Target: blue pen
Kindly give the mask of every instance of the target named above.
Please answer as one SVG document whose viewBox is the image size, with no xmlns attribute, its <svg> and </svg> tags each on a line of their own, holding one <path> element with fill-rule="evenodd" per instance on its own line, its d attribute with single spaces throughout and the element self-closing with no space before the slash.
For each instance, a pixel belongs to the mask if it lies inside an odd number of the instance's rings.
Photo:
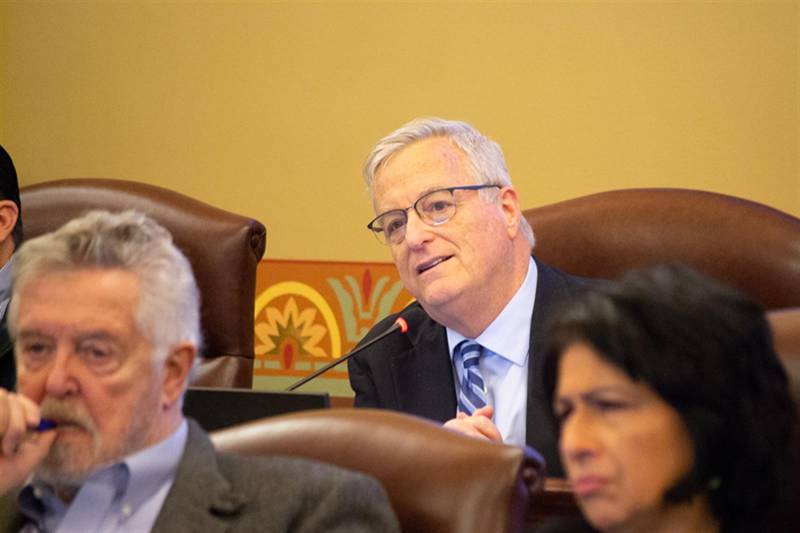
<svg viewBox="0 0 800 533">
<path fill-rule="evenodd" d="M 41 432 L 53 429 L 58 426 L 57 425 L 56 421 L 49 419 L 42 418 L 37 426 L 32 430 L 36 432 Z"/>
</svg>

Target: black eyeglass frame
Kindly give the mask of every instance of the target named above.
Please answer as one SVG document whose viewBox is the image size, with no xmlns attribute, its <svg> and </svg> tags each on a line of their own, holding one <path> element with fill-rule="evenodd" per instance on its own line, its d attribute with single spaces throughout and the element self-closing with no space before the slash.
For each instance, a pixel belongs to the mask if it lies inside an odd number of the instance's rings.
<svg viewBox="0 0 800 533">
<path fill-rule="evenodd" d="M 445 191 L 450 192 L 452 198 L 454 191 L 460 190 L 480 190 L 490 188 L 502 189 L 502 186 L 497 184 L 480 184 L 476 185 L 469 185 L 448 187 L 432 190 L 427 192 L 422 195 L 409 207 L 389 210 L 380 214 L 367 224 L 367 228 L 375 234 L 377 239 L 382 243 L 388 245 L 392 243 L 379 235 L 384 232 L 384 228 L 375 225 L 379 220 L 388 214 L 396 212 L 402 212 L 405 217 L 406 225 L 408 221 L 408 211 L 413 209 L 417 214 L 426 224 L 430 224 L 426 219 L 428 217 L 420 213 L 417 206 L 422 200 L 433 194 Z M 450 220 L 455 214 L 455 210 L 452 215 L 445 220 L 437 224 L 431 224 L 435 226 L 443 224 Z M 400 244 L 401 240 L 395 244 Z"/>
</svg>

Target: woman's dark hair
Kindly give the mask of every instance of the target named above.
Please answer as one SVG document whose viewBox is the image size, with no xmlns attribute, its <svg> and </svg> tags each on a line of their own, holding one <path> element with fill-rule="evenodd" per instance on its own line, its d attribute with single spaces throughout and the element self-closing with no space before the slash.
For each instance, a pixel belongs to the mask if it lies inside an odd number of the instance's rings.
<svg viewBox="0 0 800 533">
<path fill-rule="evenodd" d="M 648 384 L 679 413 L 694 443 L 695 467 L 664 494 L 667 501 L 681 502 L 700 492 L 708 492 L 711 507 L 725 531 L 748 530 L 758 523 L 781 495 L 790 459 L 790 444 L 798 413 L 790 395 L 787 376 L 774 350 L 771 331 L 762 308 L 737 291 L 683 266 L 669 265 L 629 273 L 619 281 L 588 292 L 563 309 L 550 324 L 544 371 L 545 390 L 552 405 L 561 353 L 572 344 L 585 343 L 593 347 L 603 359 L 624 371 L 631 379 Z"/>
</svg>

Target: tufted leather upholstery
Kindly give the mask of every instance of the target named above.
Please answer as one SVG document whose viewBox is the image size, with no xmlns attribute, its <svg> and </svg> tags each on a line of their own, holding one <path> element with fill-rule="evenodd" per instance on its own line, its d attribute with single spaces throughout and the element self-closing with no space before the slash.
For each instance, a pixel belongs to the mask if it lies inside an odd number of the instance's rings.
<svg viewBox="0 0 800 533">
<path fill-rule="evenodd" d="M 250 388 L 252 383 L 255 283 L 256 267 L 264 252 L 266 235 L 264 226 L 257 221 L 209 205 L 176 192 L 153 185 L 123 180 L 80 178 L 46 182 L 22 187 L 21 196 L 25 238 L 31 238 L 59 227 L 67 221 L 93 209 L 107 209 L 113 211 L 136 209 L 150 215 L 172 233 L 175 243 L 186 255 L 191 263 L 201 293 L 202 303 L 201 319 L 205 342 L 194 383 L 198 385 Z"/>
</svg>

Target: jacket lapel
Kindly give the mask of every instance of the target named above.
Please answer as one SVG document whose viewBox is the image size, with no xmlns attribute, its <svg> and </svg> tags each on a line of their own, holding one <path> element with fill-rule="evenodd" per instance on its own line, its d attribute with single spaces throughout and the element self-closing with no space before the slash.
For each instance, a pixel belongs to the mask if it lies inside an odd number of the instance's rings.
<svg viewBox="0 0 800 533">
<path fill-rule="evenodd" d="M 418 334 L 410 336 L 411 347 L 390 357 L 390 366 L 401 410 L 444 423 L 456 415 L 456 403 L 454 383 L 446 337 L 445 328 L 429 318 L 418 328 Z"/>
<path fill-rule="evenodd" d="M 544 389 L 542 377 L 544 363 L 545 335 L 548 319 L 562 304 L 584 288 L 579 279 L 569 276 L 537 260 L 538 279 L 530 335 L 528 389 L 526 432 L 526 443 L 541 453 L 547 464 L 547 475 L 563 477 L 563 471 L 557 448 L 558 432 Z"/>
<path fill-rule="evenodd" d="M 247 502 L 245 496 L 237 492 L 218 469 L 216 453 L 211 442 L 205 433 L 193 420 L 189 420 L 189 431 L 187 443 L 172 487 L 169 492 L 153 527 L 152 533 L 169 533 L 188 526 L 192 530 L 207 533 L 221 533 L 229 530 Z"/>
</svg>

